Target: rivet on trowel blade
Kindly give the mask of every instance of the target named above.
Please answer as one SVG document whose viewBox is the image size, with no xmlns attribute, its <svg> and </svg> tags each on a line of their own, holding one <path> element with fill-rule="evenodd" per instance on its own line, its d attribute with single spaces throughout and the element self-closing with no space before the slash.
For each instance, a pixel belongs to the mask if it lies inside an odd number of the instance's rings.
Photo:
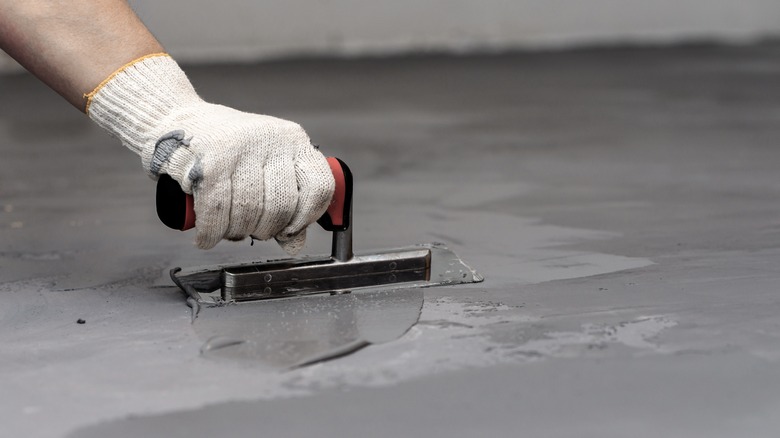
<svg viewBox="0 0 780 438">
<path fill-rule="evenodd" d="M 266 274 L 264 277 L 264 279 L 266 283 L 271 281 L 272 279 L 272 275 L 270 274 Z"/>
</svg>

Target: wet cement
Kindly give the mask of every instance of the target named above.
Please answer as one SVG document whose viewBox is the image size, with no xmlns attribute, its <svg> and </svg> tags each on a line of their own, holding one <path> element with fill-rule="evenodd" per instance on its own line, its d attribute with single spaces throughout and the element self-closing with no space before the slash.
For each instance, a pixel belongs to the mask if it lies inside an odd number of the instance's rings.
<svg viewBox="0 0 780 438">
<path fill-rule="evenodd" d="M 204 307 L 193 324 L 193 329 L 204 342 L 200 352 L 206 357 L 266 365 L 272 369 L 286 369 L 315 363 L 352 353 L 371 344 L 380 344 L 398 339 L 417 323 L 423 303 L 423 292 L 420 288 L 404 289 L 390 287 L 385 290 L 356 292 L 339 295 L 321 295 L 235 304 L 218 307 Z"/>
<path fill-rule="evenodd" d="M 208 253 L 193 250 L 190 237 L 170 232 L 157 223 L 153 210 L 153 186 L 143 175 L 135 159 L 29 77 L 0 77 L 0 139 L 0 299 L 0 422 L 6 435 L 39 437 L 144 436 L 312 436 L 478 436 L 775 436 L 778 427 L 780 339 L 780 272 L 780 188 L 779 177 L 780 49 L 772 44 L 742 47 L 694 47 L 634 50 L 623 49 L 476 57 L 288 61 L 257 66 L 190 68 L 196 87 L 211 100 L 300 121 L 327 153 L 346 158 L 357 177 L 355 245 L 357 250 L 442 240 L 488 279 L 482 284 L 426 289 L 419 323 L 395 341 L 370 346 L 339 359 L 287 371 L 199 354 L 203 343 L 177 289 L 153 286 L 164 268 L 283 257 L 274 245 L 222 244 Z M 330 236 L 312 231 L 308 253 L 328 253 Z"/>
</svg>

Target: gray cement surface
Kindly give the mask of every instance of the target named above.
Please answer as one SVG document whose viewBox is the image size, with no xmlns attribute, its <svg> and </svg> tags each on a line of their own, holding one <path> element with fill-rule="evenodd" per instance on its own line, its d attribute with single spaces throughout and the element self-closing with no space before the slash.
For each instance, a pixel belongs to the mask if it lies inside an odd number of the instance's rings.
<svg viewBox="0 0 780 438">
<path fill-rule="evenodd" d="M 35 437 L 316 436 L 773 437 L 780 431 L 780 184 L 780 47 L 771 44 L 741 47 L 693 47 L 637 50 L 621 49 L 456 58 L 428 57 L 394 59 L 287 61 L 254 66 L 218 66 L 187 69 L 195 85 L 208 100 L 300 121 L 326 153 L 343 157 L 356 173 L 355 244 L 358 250 L 442 240 L 487 278 L 483 284 L 427 289 L 419 323 L 396 341 L 368 347 L 347 357 L 291 371 L 271 370 L 242 361 L 204 357 L 181 294 L 173 287 L 154 287 L 164 268 L 283 256 L 272 244 L 225 243 L 206 253 L 193 249 L 192 236 L 169 231 L 157 222 L 153 208 L 153 184 L 143 175 L 137 159 L 30 77 L 0 77 L 0 138 L 0 435 Z M 328 235 L 312 231 L 307 252 L 328 253 Z"/>
<path fill-rule="evenodd" d="M 242 361 L 257 367 L 265 365 L 272 369 L 285 370 L 350 354 L 369 345 L 386 343 L 398 339 L 417 323 L 424 300 L 423 290 L 419 288 L 400 288 L 376 291 L 354 291 L 350 294 L 305 296 L 288 299 L 269 300 L 202 309 L 193 324 L 193 329 L 204 342 L 201 351 L 204 356 L 227 359 L 231 362 Z"/>
</svg>

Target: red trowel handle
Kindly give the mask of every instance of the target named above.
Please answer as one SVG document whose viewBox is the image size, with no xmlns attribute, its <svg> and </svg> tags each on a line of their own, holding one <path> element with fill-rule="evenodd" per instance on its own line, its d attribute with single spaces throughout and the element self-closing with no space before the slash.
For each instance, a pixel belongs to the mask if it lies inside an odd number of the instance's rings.
<svg viewBox="0 0 780 438">
<path fill-rule="evenodd" d="M 156 207 L 158 216 L 163 223 L 170 228 L 183 231 L 193 228 L 195 224 L 194 201 L 192 195 L 185 194 L 181 189 L 178 183 L 169 176 L 164 174 L 158 180 L 156 195 Z M 327 231 L 344 231 L 349 227 L 353 180 L 351 172 L 344 162 L 334 157 L 328 157 L 327 160 L 333 173 L 335 181 L 335 192 L 328 210 L 317 222 Z"/>
</svg>

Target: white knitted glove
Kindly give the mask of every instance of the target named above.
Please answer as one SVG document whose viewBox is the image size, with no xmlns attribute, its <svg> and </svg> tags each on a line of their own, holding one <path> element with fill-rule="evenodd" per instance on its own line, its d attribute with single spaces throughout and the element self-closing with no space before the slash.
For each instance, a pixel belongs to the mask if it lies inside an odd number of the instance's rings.
<svg viewBox="0 0 780 438">
<path fill-rule="evenodd" d="M 245 113 L 223 106 L 207 103 L 198 96 L 184 73 L 173 59 L 164 54 L 155 54 L 140 59 L 123 67 L 86 96 L 88 116 L 141 157 L 143 167 L 155 179 L 161 174 L 168 174 L 179 183 L 183 190 L 194 195 L 198 248 L 210 249 L 222 239 L 240 240 L 249 236 L 261 240 L 275 238 L 289 254 L 297 253 L 305 241 L 305 228 L 325 212 L 334 192 L 334 180 L 327 161 L 311 142 L 304 130 L 295 123 L 268 116 Z"/>
</svg>

